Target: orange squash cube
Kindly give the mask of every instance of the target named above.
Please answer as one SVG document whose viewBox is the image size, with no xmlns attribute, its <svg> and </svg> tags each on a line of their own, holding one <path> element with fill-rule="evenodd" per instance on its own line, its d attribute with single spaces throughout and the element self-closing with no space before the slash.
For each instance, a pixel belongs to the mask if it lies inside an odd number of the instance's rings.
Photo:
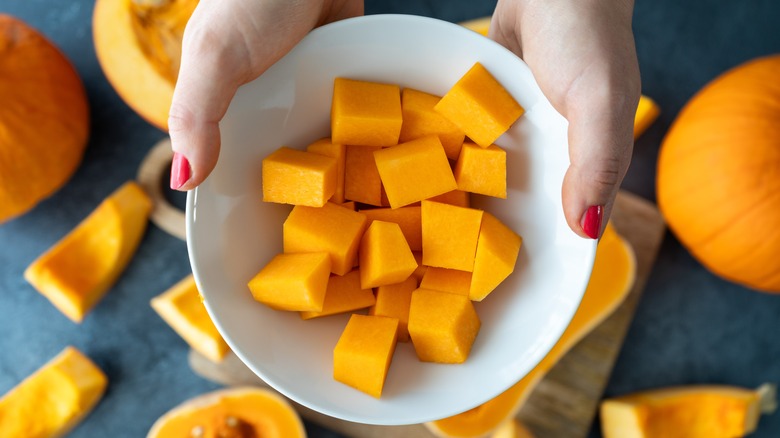
<svg viewBox="0 0 780 438">
<path fill-rule="evenodd" d="M 395 223 L 399 225 L 409 246 L 412 251 L 422 251 L 422 245 L 421 209 L 417 206 L 413 207 L 404 207 L 396 209 L 384 208 L 360 210 L 368 219 L 370 224 L 373 220 L 378 220 Z"/>
<path fill-rule="evenodd" d="M 357 146 L 346 146 L 345 174 L 345 198 L 349 200 L 371 205 L 378 206 L 382 206 L 382 182 L 374 158 L 374 152 L 381 150 L 381 147 Z"/>
<path fill-rule="evenodd" d="M 262 179 L 263 201 L 268 202 L 319 207 L 323 206 L 335 193 L 337 182 L 337 162 L 335 158 L 288 148 L 282 147 L 262 160 Z"/>
<path fill-rule="evenodd" d="M 422 202 L 421 209 L 423 249 L 423 264 L 433 267 L 439 267 L 471 272 L 474 267 L 474 261 L 483 214 L 481 210 L 460 207 L 426 200 Z"/>
<path fill-rule="evenodd" d="M 333 358 L 334 379 L 355 388 L 376 398 L 380 397 L 392 359 L 397 341 L 397 334 L 398 320 L 394 318 L 353 314 L 341 335 L 333 351 Z"/>
<path fill-rule="evenodd" d="M 341 204 L 345 202 L 344 186 L 345 170 L 346 149 L 345 145 L 333 143 L 330 138 L 323 138 L 307 146 L 307 152 L 331 157 L 336 159 L 337 166 L 336 173 L 336 185 L 334 193 L 330 201 Z"/>
<path fill-rule="evenodd" d="M 417 263 L 398 224 L 375 220 L 368 228 L 364 235 L 360 245 L 359 261 L 361 280 L 361 287 L 365 289 L 402 282 L 408 278 L 417 267 Z"/>
<path fill-rule="evenodd" d="M 358 270 L 353 270 L 343 276 L 331 275 L 328 281 L 322 311 L 318 312 L 310 311 L 300 312 L 301 318 L 305 320 L 325 316 L 353 311 L 373 306 L 376 302 L 374 294 L 371 289 L 362 289 L 360 286 L 360 275 Z"/>
<path fill-rule="evenodd" d="M 395 318 L 399 321 L 398 330 L 398 342 L 409 342 L 409 336 L 407 327 L 412 293 L 417 287 L 417 279 L 411 276 L 402 282 L 397 284 L 381 286 L 376 289 L 376 303 L 369 310 L 370 315 L 383 316 Z"/>
<path fill-rule="evenodd" d="M 469 192 L 464 191 L 460 190 L 453 190 L 453 191 L 445 193 L 444 194 L 429 198 L 428 200 L 436 202 L 458 206 L 468 208 L 470 207 L 470 196 Z"/>
<path fill-rule="evenodd" d="M 469 296 L 472 276 L 471 272 L 462 271 L 451 269 L 433 267 L 429 267 L 426 271 L 420 283 L 420 288 L 452 293 L 465 296 Z"/>
<path fill-rule="evenodd" d="M 334 143 L 349 145 L 380 146 L 390 146 L 397 145 L 402 125 L 402 115 L 400 95 L 400 89 L 399 85 L 384 84 L 341 78 L 335 78 L 331 112 L 331 134 Z"/>
<path fill-rule="evenodd" d="M 441 363 L 463 363 L 467 358 L 481 325 L 479 318 L 472 303 L 468 297 L 445 292 L 429 290 L 420 288 L 412 293 L 408 325 L 408 330 L 418 357 L 421 361 Z"/>
<path fill-rule="evenodd" d="M 469 142 L 465 142 L 459 158 L 454 169 L 454 174 L 459 190 L 506 199 L 507 195 L 506 151 L 495 145 L 484 148 Z"/>
<path fill-rule="evenodd" d="M 484 213 L 477 246 L 469 298 L 474 301 L 481 301 L 490 293 L 505 279 L 513 272 L 522 243 L 521 237 L 491 214 Z"/>
<path fill-rule="evenodd" d="M 295 206 L 283 225 L 283 245 L 285 253 L 327 252 L 331 258 L 331 269 L 334 274 L 344 275 L 354 267 L 360 242 L 367 225 L 367 218 L 362 214 L 332 203 L 328 203 L 320 208 L 300 206 Z"/>
<path fill-rule="evenodd" d="M 504 88 L 480 63 L 476 63 L 442 98 L 435 107 L 435 111 L 442 115 L 464 131 L 469 138 L 482 147 L 487 147 L 494 143 L 525 111 Z"/>
<path fill-rule="evenodd" d="M 354 201 L 348 201 L 337 205 L 352 211 L 356 211 L 356 205 Z"/>
<path fill-rule="evenodd" d="M 444 150 L 437 136 L 432 135 L 375 152 L 374 155 L 379 173 L 391 207 L 397 208 L 454 190 L 457 186 Z"/>
<path fill-rule="evenodd" d="M 274 309 L 293 311 L 322 311 L 327 286 L 330 272 L 331 259 L 327 252 L 312 253 L 280 254 L 276 256 L 257 274 L 249 281 L 248 286 L 255 300 L 263 303 Z"/>
<path fill-rule="evenodd" d="M 430 135 L 438 135 L 448 158 L 457 161 L 465 136 L 463 131 L 440 114 L 433 110 L 441 97 L 412 89 L 407 88 L 402 91 L 402 100 L 403 122 L 400 134 L 399 142 L 406 142 Z"/>
</svg>

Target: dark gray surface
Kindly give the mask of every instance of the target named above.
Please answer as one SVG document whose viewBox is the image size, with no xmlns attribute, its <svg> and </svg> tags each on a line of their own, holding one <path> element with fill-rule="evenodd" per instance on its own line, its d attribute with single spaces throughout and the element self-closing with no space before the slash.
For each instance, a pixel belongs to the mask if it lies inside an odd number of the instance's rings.
<svg viewBox="0 0 780 438">
<path fill-rule="evenodd" d="M 21 274 L 27 265 L 85 217 L 100 201 L 123 182 L 132 178 L 147 149 L 165 135 L 140 119 L 118 97 L 104 77 L 95 57 L 91 36 L 92 0 L 0 0 L 0 12 L 16 15 L 48 35 L 73 62 L 87 87 L 92 113 L 91 139 L 83 163 L 71 181 L 58 193 L 22 217 L 0 226 L 0 395 L 8 390 L 67 345 L 74 345 L 92 357 L 110 377 L 108 393 L 92 415 L 71 434 L 75 437 L 141 437 L 159 415 L 183 400 L 217 387 L 193 375 L 186 363 L 187 345 L 149 308 L 148 301 L 190 272 L 185 244 L 151 225 L 135 257 L 117 284 L 81 325 L 73 324 L 24 281 Z M 766 381 L 780 382 L 780 297 L 761 294 L 725 282 L 706 272 L 669 234 L 665 242 L 608 387 L 607 396 L 653 387 L 694 383 L 721 383 L 752 387 Z M 637 142 L 634 159 L 623 187 L 653 200 L 656 156 L 662 137 L 679 109 L 701 86 L 721 72 L 755 56 L 780 52 L 780 3 L 775 0 L 731 2 L 719 1 L 637 0 L 634 25 L 645 94 L 657 99 L 663 111 L 660 120 Z M 367 0 L 367 13 L 409 13 L 459 21 L 491 14 L 495 1 L 468 0 Z M 780 414 L 763 418 L 755 437 L 780 437 Z M 336 437 L 309 424 L 311 437 Z M 597 425 L 591 435 L 599 437 Z"/>
</svg>

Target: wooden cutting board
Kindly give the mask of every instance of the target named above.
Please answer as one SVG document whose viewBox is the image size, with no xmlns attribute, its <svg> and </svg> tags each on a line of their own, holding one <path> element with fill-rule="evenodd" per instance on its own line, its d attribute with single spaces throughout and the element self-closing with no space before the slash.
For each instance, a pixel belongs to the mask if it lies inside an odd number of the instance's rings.
<svg viewBox="0 0 780 438">
<path fill-rule="evenodd" d="M 583 438 L 587 436 L 596 413 L 599 402 L 633 316 L 641 294 L 653 265 L 664 234 L 665 227 L 662 217 L 653 204 L 627 192 L 620 192 L 613 209 L 612 220 L 617 230 L 633 247 L 637 261 L 636 281 L 625 301 L 614 313 L 566 354 L 537 386 L 516 417 L 540 438 Z M 396 426 L 374 426 L 347 422 L 325 416 L 297 404 L 298 410 L 304 418 L 348 437 L 359 438 L 430 438 L 434 436 L 422 425 Z M 191 350 L 188 362 L 195 373 L 207 379 L 226 385 L 267 385 L 254 374 L 232 352 L 221 364 L 216 364 Z"/>
</svg>

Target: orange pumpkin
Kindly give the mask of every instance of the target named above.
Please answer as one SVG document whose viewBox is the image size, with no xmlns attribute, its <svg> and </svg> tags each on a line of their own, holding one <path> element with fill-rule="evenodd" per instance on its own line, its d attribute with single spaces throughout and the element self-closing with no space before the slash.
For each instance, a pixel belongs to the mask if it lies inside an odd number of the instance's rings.
<svg viewBox="0 0 780 438">
<path fill-rule="evenodd" d="M 71 176 L 81 161 L 89 133 L 88 105 L 84 88 L 78 75 L 71 64 L 55 46 L 34 29 L 14 17 L 0 14 L 0 223 L 24 213 L 32 208 L 40 201 L 57 191 Z"/>
<path fill-rule="evenodd" d="M 714 80 L 695 95 L 680 113 L 663 142 L 658 162 L 657 189 L 658 204 L 671 229 L 687 249 L 710 271 L 728 280 L 762 291 L 779 293 L 780 287 L 780 54 L 754 60 L 732 69 Z"/>
</svg>

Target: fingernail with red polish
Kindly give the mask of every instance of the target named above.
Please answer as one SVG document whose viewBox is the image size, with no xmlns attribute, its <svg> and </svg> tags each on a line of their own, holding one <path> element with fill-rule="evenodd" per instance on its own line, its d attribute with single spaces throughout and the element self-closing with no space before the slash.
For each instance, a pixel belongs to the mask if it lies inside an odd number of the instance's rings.
<svg viewBox="0 0 780 438">
<path fill-rule="evenodd" d="M 188 161 L 182 154 L 175 152 L 173 157 L 171 170 L 170 185 L 171 189 L 177 190 L 190 179 L 190 166 Z"/>
<path fill-rule="evenodd" d="M 582 222 L 582 229 L 587 236 L 593 239 L 597 239 L 600 230 L 603 217 L 603 206 L 599 205 L 597 206 L 590 206 L 585 213 Z"/>
</svg>

